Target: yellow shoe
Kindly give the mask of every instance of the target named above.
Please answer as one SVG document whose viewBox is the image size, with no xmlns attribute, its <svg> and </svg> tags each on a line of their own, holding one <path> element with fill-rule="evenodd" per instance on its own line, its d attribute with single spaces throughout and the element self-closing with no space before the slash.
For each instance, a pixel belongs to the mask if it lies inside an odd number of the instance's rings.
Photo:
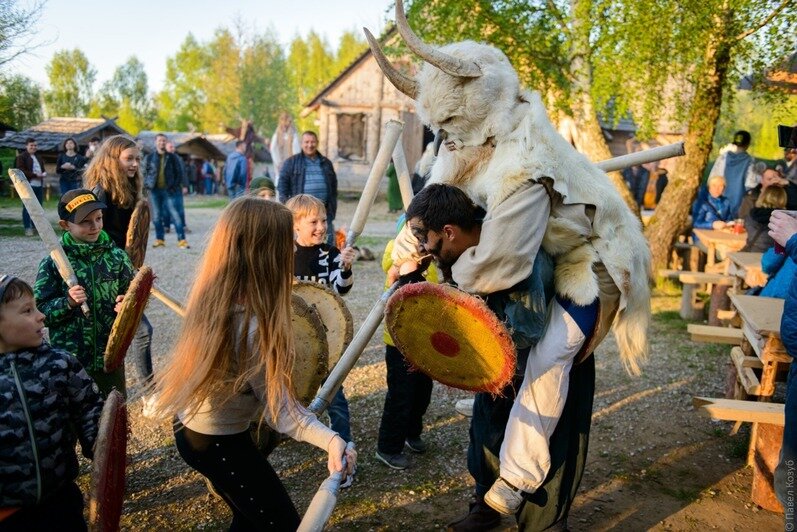
<svg viewBox="0 0 797 532">
<path fill-rule="evenodd" d="M 164 247 L 165 247 L 165 242 L 164 240 L 156 239 L 153 245 L 153 248 Z"/>
<path fill-rule="evenodd" d="M 182 249 L 189 249 L 190 247 L 190 246 L 186 240 L 180 240 L 178 243 L 178 247 Z"/>
</svg>

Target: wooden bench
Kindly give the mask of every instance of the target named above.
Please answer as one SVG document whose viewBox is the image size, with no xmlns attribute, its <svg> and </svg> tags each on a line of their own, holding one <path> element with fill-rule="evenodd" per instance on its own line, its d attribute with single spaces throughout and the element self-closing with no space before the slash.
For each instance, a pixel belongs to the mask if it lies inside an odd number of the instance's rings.
<svg viewBox="0 0 797 532">
<path fill-rule="evenodd" d="M 712 326 L 697 324 L 688 324 L 687 329 L 690 335 L 692 341 L 700 342 L 726 344 L 739 346 L 743 338 L 743 333 L 741 329 L 726 327 Z"/>
<path fill-rule="evenodd" d="M 774 403 L 717 398 L 693 397 L 693 406 L 701 413 L 707 415 L 713 419 L 718 420 L 762 423 L 780 426 L 785 426 L 785 405 L 780 403 Z"/>
<path fill-rule="evenodd" d="M 697 297 L 698 287 L 705 285 L 733 286 L 736 281 L 734 276 L 717 273 L 710 273 L 676 270 L 661 269 L 658 276 L 678 280 L 682 283 L 682 294 L 681 307 L 679 313 L 682 319 L 690 321 L 702 320 L 704 313 L 704 303 Z"/>
</svg>

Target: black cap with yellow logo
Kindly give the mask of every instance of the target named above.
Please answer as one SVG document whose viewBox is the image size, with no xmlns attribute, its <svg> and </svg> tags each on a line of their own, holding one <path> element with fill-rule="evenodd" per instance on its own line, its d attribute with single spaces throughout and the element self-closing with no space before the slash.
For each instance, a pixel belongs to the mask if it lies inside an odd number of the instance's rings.
<svg viewBox="0 0 797 532">
<path fill-rule="evenodd" d="M 58 204 L 58 209 L 59 219 L 74 223 L 80 223 L 92 212 L 99 209 L 104 209 L 108 207 L 96 197 L 90 190 L 84 189 L 77 189 L 65 193 L 61 198 Z"/>
</svg>

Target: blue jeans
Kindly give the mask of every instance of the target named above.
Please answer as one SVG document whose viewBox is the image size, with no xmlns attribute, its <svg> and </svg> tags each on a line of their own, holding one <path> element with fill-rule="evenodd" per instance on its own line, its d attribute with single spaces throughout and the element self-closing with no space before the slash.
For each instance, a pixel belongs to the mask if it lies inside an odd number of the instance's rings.
<svg viewBox="0 0 797 532">
<path fill-rule="evenodd" d="M 774 486 L 776 495 L 784 507 L 786 530 L 792 530 L 795 523 L 795 501 L 797 497 L 797 491 L 795 487 L 797 480 L 797 360 L 793 360 L 790 366 L 787 381 L 787 387 L 785 403 L 785 422 L 782 447 L 779 461 L 774 474 Z"/>
<path fill-rule="evenodd" d="M 204 191 L 205 195 L 209 195 L 213 194 L 213 179 L 211 178 L 206 178 L 208 177 L 204 178 Z"/>
<path fill-rule="evenodd" d="M 146 315 L 142 315 L 141 321 L 131 344 L 130 351 L 138 376 L 142 383 L 146 384 L 150 382 L 153 372 L 151 350 L 151 344 L 153 328 Z"/>
<path fill-rule="evenodd" d="M 182 197 L 182 193 L 180 190 L 174 191 L 158 188 L 154 188 L 150 190 L 150 198 L 153 209 L 154 224 L 156 233 L 156 239 L 160 240 L 164 240 L 164 225 L 163 220 L 165 212 L 168 212 L 175 226 L 179 241 L 185 239 L 184 227 L 177 209 L 178 202 Z"/>
<path fill-rule="evenodd" d="M 62 178 L 59 179 L 60 194 L 63 195 L 67 192 L 81 188 L 82 185 L 80 180 L 73 180 Z"/>
<path fill-rule="evenodd" d="M 333 221 L 327 221 L 327 244 L 331 246 L 336 246 L 335 230 Z"/>
<path fill-rule="evenodd" d="M 233 200 L 244 195 L 245 187 L 241 185 L 230 185 L 227 189 L 230 200 Z"/>
<path fill-rule="evenodd" d="M 331 428 L 341 436 L 347 443 L 352 441 L 351 434 L 349 408 L 348 402 L 344 394 L 343 387 L 341 386 L 332 400 L 328 408 L 328 413 L 330 417 L 331 424 Z"/>
<path fill-rule="evenodd" d="M 180 221 L 184 228 L 187 226 L 185 219 L 184 197 L 181 189 L 174 197 L 175 199 L 175 206 L 180 217 Z"/>
<path fill-rule="evenodd" d="M 22 216 L 23 225 L 25 229 L 33 229 L 33 223 L 29 215 L 27 210 L 23 203 Z M 43 186 L 31 186 L 32 189 L 36 197 L 41 205 L 43 202 Z"/>
</svg>

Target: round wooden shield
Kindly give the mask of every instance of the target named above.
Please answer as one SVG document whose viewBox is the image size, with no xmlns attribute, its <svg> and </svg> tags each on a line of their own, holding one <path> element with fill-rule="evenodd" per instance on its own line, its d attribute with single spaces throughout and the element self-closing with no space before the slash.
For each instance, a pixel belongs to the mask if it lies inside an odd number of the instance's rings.
<svg viewBox="0 0 797 532">
<path fill-rule="evenodd" d="M 141 268 L 144 262 L 146 253 L 149 234 L 150 218 L 151 220 L 149 202 L 145 199 L 141 199 L 137 203 L 133 211 L 127 233 L 125 249 L 135 268 Z"/>
<path fill-rule="evenodd" d="M 298 281 L 293 284 L 293 294 L 299 296 L 308 304 L 314 307 L 318 313 L 325 329 L 329 351 L 328 356 L 329 370 L 331 370 L 338 361 L 353 337 L 353 319 L 351 313 L 342 298 L 332 290 L 321 284 L 308 281 Z"/>
<path fill-rule="evenodd" d="M 106 399 L 100 419 L 92 464 L 89 510 L 89 528 L 93 531 L 119 531 L 119 523 L 124 499 L 125 483 L 127 431 L 127 411 L 122 394 L 116 390 L 112 390 Z"/>
<path fill-rule="evenodd" d="M 294 337 L 295 357 L 292 378 L 295 393 L 297 397 L 306 407 L 314 397 L 327 373 L 328 361 L 327 356 L 328 348 L 326 334 L 320 317 L 317 311 L 298 296 L 293 295 L 292 300 L 292 324 Z"/>
<path fill-rule="evenodd" d="M 411 364 L 435 380 L 455 388 L 474 391 L 482 391 L 498 394 L 513 376 L 516 362 L 516 352 L 508 330 L 482 300 L 450 286 L 423 282 L 406 285 L 395 292 L 388 301 L 385 313 L 385 323 L 397 347 Z"/>
<path fill-rule="evenodd" d="M 154 274 L 149 266 L 143 266 L 131 282 L 123 300 L 119 311 L 113 324 L 104 355 L 104 370 L 109 373 L 113 371 L 123 364 L 124 358 L 139 325 L 149 298 L 151 288 L 154 281 Z"/>
</svg>

